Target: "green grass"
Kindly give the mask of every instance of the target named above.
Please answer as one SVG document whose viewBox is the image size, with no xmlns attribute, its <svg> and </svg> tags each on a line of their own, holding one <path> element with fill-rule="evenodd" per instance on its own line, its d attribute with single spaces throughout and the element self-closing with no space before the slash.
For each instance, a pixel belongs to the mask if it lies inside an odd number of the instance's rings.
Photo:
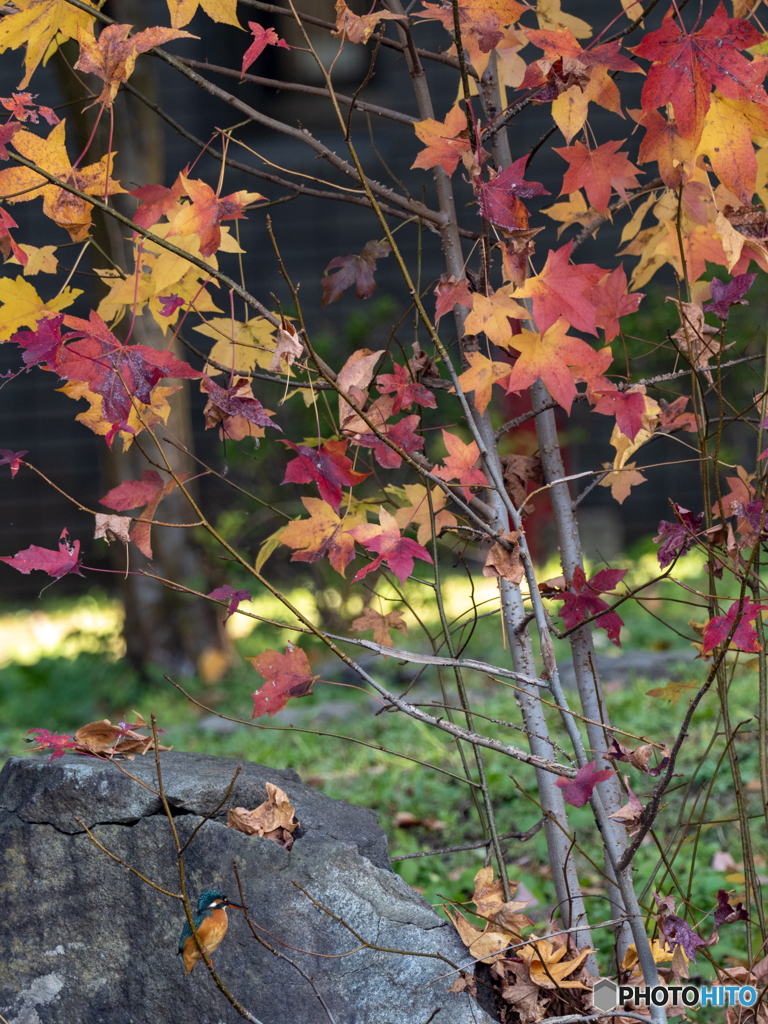
<svg viewBox="0 0 768 1024">
<path fill-rule="evenodd" d="M 364 692 L 331 684 L 344 680 L 319 645 L 300 638 L 322 680 L 315 685 L 315 694 L 288 705 L 326 714 L 336 700 L 347 717 L 310 720 L 301 729 L 281 724 L 281 714 L 224 735 L 200 728 L 201 712 L 163 679 L 161 670 L 141 679 L 119 656 L 119 615 L 113 615 L 114 627 L 97 637 L 80 626 L 35 661 L 33 650 L 0 668 L 0 758 L 25 751 L 24 733 L 35 726 L 69 733 L 86 722 L 105 717 L 116 720 L 135 709 L 148 718 L 153 711 L 174 748 L 260 762 L 279 768 L 290 767 L 327 795 L 374 808 L 388 834 L 391 856 L 471 842 L 478 837 L 477 815 L 469 785 L 444 773 L 464 774 L 458 752 L 447 738 L 397 713 L 374 714 Z M 718 725 L 718 697 L 710 691 L 695 715 L 677 767 L 682 776 L 670 789 L 656 831 L 662 845 L 672 838 L 688 776 L 698 766 L 686 816 L 699 794 L 692 820 L 708 822 L 670 850 L 671 869 L 659 868 L 651 888 L 686 893 L 697 922 L 713 908 L 719 888 L 744 893 L 736 870 L 731 879 L 709 867 L 715 851 L 726 850 L 740 863 L 740 849 L 728 763 L 721 763 L 722 736 L 709 746 Z M 684 593 L 670 584 L 655 585 L 652 607 L 629 601 L 619 611 L 626 624 L 622 634 L 624 650 L 688 649 L 689 619 L 705 620 L 704 610 L 667 600 Z M 667 678 L 638 678 L 607 695 L 613 725 L 660 743 L 672 743 L 687 708 L 687 694 L 675 706 L 646 692 L 665 683 Z M 471 895 L 474 875 L 483 863 L 483 850 L 396 862 L 395 869 L 435 906 L 447 899 L 467 900 Z M 534 771 L 516 761 L 487 752 L 484 757 L 500 830 L 525 830 L 539 819 Z M 530 843 L 508 845 L 509 872 L 539 903 L 530 911 L 541 935 L 553 908 L 554 897 L 544 835 L 541 831 Z M 758 776 L 755 713 L 757 675 L 746 666 L 733 665 L 729 693 L 732 721 L 743 724 L 736 746 L 745 782 Z M 250 694 L 263 680 L 242 660 L 220 682 L 207 686 L 197 678 L 182 682 L 198 700 L 220 712 L 247 719 L 252 709 Z M 609 915 L 602 873 L 588 862 L 603 863 L 599 839 L 588 807 L 570 810 L 570 821 L 586 857 L 574 852 L 592 918 L 599 921 Z M 472 671 L 466 678 L 476 713 L 519 723 L 513 689 Z M 329 605 L 343 618 L 354 616 L 356 591 L 312 592 L 311 587 L 291 592 L 315 618 Z M 467 654 L 507 663 L 497 617 L 480 618 Z M 280 649 L 297 634 L 261 624 L 237 642 L 242 656 L 251 656 L 269 647 Z M 735 926 L 724 929 L 715 956 L 720 964 L 745 957 L 744 931 Z M 644 544 L 626 557 L 630 583 L 652 574 L 654 545 Z M 391 659 L 376 663 L 377 678 L 399 690 L 416 671 Z M 659 864 L 659 848 L 651 841 L 641 847 L 634 863 L 636 878 L 646 881 Z M 439 831 L 396 827 L 395 814 L 403 811 L 445 823 Z M 691 588 L 702 589 L 696 553 L 679 563 L 675 571 Z M 436 626 L 421 587 L 409 584 L 408 597 L 429 630 Z M 623 765 L 640 800 L 648 796 L 655 780 Z M 524 738 L 504 727 L 475 720 L 490 735 L 525 746 Z M 459 610 L 463 585 L 456 576 L 446 589 L 450 616 Z M 685 680 L 702 682 L 709 666 L 700 660 L 687 664 Z M 758 863 L 764 871 L 765 841 L 756 820 L 755 839 Z M 439 679 L 432 673 L 418 684 L 428 692 L 421 700 L 435 696 Z M 553 735 L 568 749 L 557 713 L 548 714 Z M 401 752 L 437 766 L 430 770 L 378 747 Z M 600 950 L 608 956 L 611 933 L 595 932 Z M 428 649 L 414 627 L 405 645 Z M 276 611 L 265 599 L 256 603 L 259 614 L 274 616 Z M 43 608 L 42 615 L 67 614 L 67 604 Z M 751 814 L 760 814 L 759 793 L 749 792 Z M 558 659 L 568 658 L 567 643 L 556 642 Z M 97 595 L 88 599 L 99 609 L 111 606 Z M 68 604 L 75 623 L 83 602 Z M 11 623 L 20 636 L 24 615 Z M 708 963 L 700 956 L 699 967 L 706 976 Z M 600 654 L 612 654 L 612 645 L 602 645 Z M 622 737 L 622 742 L 635 747 L 640 741 Z M 346 742 L 321 733 L 348 736 Z M 643 903 L 652 906 L 650 891 Z"/>
</svg>

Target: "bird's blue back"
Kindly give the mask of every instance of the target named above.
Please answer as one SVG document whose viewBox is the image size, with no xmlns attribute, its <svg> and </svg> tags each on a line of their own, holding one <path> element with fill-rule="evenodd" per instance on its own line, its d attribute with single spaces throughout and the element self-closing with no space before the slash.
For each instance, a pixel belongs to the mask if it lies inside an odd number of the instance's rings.
<svg viewBox="0 0 768 1024">
<path fill-rule="evenodd" d="M 209 905 L 217 899 L 224 900 L 226 895 L 220 890 L 216 889 L 206 889 L 200 895 L 198 902 L 197 912 L 194 916 L 195 929 L 199 929 L 206 917 L 210 916 L 211 910 Z M 188 921 L 186 921 L 183 927 L 179 943 L 179 953 L 182 953 L 184 942 L 192 936 L 192 930 Z"/>
</svg>

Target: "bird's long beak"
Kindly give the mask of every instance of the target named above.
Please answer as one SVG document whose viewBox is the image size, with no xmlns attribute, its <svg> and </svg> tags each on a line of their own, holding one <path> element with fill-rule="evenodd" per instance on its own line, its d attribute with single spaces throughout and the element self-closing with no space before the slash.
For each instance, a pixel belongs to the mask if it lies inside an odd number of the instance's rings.
<svg viewBox="0 0 768 1024">
<path fill-rule="evenodd" d="M 241 905 L 232 902 L 228 900 L 225 901 L 226 906 L 233 908 L 246 910 L 247 908 Z"/>
</svg>

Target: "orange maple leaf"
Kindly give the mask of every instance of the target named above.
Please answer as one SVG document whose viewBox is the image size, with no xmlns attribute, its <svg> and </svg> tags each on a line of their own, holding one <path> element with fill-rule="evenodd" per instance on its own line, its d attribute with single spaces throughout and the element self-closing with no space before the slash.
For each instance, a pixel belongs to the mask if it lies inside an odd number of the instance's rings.
<svg viewBox="0 0 768 1024">
<path fill-rule="evenodd" d="M 597 285 L 607 272 L 592 264 L 570 265 L 569 261 L 573 243 L 570 242 L 556 251 L 549 251 L 545 265 L 540 275 L 528 279 L 523 287 L 515 292 L 516 297 L 524 296 L 532 299 L 535 322 L 540 332 L 545 333 L 562 315 L 574 328 L 597 335 L 594 306 L 588 297 L 592 286 Z"/>
<path fill-rule="evenodd" d="M 319 560 L 327 553 L 331 566 L 344 577 L 346 567 L 355 558 L 354 541 L 348 531 L 366 522 L 365 514 L 348 514 L 343 518 L 339 517 L 329 504 L 321 499 L 312 497 L 303 497 L 302 502 L 311 518 L 290 522 L 280 536 L 280 542 L 295 549 L 290 561 L 314 562 Z"/>
<path fill-rule="evenodd" d="M 411 168 L 428 169 L 440 165 L 449 177 L 455 171 L 462 153 L 470 153 L 471 147 L 469 140 L 458 136 L 467 129 L 466 115 L 457 102 L 446 116 L 444 123 L 431 118 L 413 123 L 417 137 L 428 147 L 418 154 Z"/>
<path fill-rule="evenodd" d="M 634 120 L 646 129 L 638 154 L 638 163 L 658 162 L 659 175 L 669 188 L 677 189 L 685 176 L 685 165 L 691 162 L 693 151 L 692 144 L 679 133 L 676 121 L 667 119 L 657 110 L 646 112 L 636 109 L 627 111 Z"/>
<path fill-rule="evenodd" d="M 18 88 L 25 89 L 38 65 L 44 58 L 54 38 L 60 43 L 69 38 L 76 38 L 81 31 L 87 31 L 93 27 L 94 18 L 86 12 L 74 7 L 63 0 L 19 0 L 14 5 L 17 11 L 5 14 L 0 25 L 0 53 L 26 45 L 25 74 Z M 91 0 L 83 0 L 90 6 Z"/>
<path fill-rule="evenodd" d="M 104 28 L 97 41 L 91 33 L 81 30 L 78 35 L 80 55 L 74 68 L 99 76 L 105 83 L 101 94 L 95 102 L 100 102 L 104 105 L 111 105 L 121 84 L 125 82 L 133 72 L 137 55 L 171 40 L 182 37 L 199 38 L 179 29 L 165 28 L 158 26 L 146 29 L 128 38 L 132 25 L 111 24 Z"/>
<path fill-rule="evenodd" d="M 106 183 L 108 194 L 112 195 L 126 192 L 114 179 L 106 180 L 107 168 L 114 165 L 115 152 L 104 155 L 99 162 L 73 170 L 65 146 L 65 119 L 51 129 L 47 139 L 22 130 L 14 135 L 13 144 L 20 154 L 63 181 L 90 195 L 104 195 Z M 31 169 L 22 165 L 0 171 L 0 197 L 15 195 L 11 202 L 24 202 L 43 196 L 43 213 L 69 233 L 72 241 L 83 241 L 87 236 L 90 228 L 92 207 L 82 199 L 51 183 Z"/>
<path fill-rule="evenodd" d="M 185 235 L 198 234 L 200 241 L 200 254 L 207 258 L 217 251 L 221 242 L 221 231 L 219 226 L 222 221 L 233 219 L 246 219 L 243 210 L 248 204 L 265 198 L 262 194 L 239 191 L 219 199 L 210 186 L 200 179 L 192 180 L 181 175 L 183 186 L 192 203 L 181 207 L 172 222 L 170 233 L 174 235 Z"/>
<path fill-rule="evenodd" d="M 567 334 L 568 322 L 562 316 L 542 335 L 524 329 L 512 339 L 512 345 L 521 353 L 512 370 L 507 383 L 508 390 L 517 392 L 529 388 L 539 377 L 544 382 L 553 398 L 569 413 L 577 391 L 570 366 L 582 367 L 597 359 L 598 354 L 583 341 Z"/>
<path fill-rule="evenodd" d="M 470 369 L 461 374 L 458 380 L 464 393 L 475 391 L 475 405 L 479 413 L 483 415 L 492 397 L 492 386 L 508 376 L 511 368 L 509 364 L 492 361 L 479 352 L 468 353 L 467 358 L 470 363 Z"/>
<path fill-rule="evenodd" d="M 350 10 L 344 0 L 337 0 L 335 7 L 336 13 L 336 29 L 332 31 L 332 35 L 341 37 L 352 43 L 366 43 L 375 30 L 377 24 L 383 19 L 400 20 L 405 16 L 389 12 L 378 11 L 362 16 L 357 15 Z"/>
<path fill-rule="evenodd" d="M 612 188 L 616 189 L 623 199 L 627 201 L 626 188 L 638 186 L 636 174 L 641 173 L 627 158 L 625 153 L 617 151 L 622 142 L 615 139 L 591 150 L 578 141 L 571 146 L 552 150 L 571 164 L 564 177 L 561 194 L 569 194 L 584 186 L 591 205 L 605 214 L 609 205 Z"/>
<path fill-rule="evenodd" d="M 359 632 L 373 630 L 375 642 L 383 646 L 391 648 L 394 646 L 390 631 L 392 629 L 397 629 L 407 637 L 408 633 L 407 625 L 400 612 L 396 610 L 383 614 L 369 607 L 364 610 L 363 615 L 353 621 L 350 627 L 350 631 Z"/>
<path fill-rule="evenodd" d="M 479 449 L 477 443 L 473 441 L 468 444 L 464 444 L 459 437 L 443 429 L 442 433 L 444 442 L 449 454 L 445 459 L 443 467 L 439 467 L 434 470 L 434 475 L 448 482 L 456 481 L 463 485 L 463 491 L 466 501 L 470 500 L 469 486 L 488 486 L 488 481 L 484 473 L 475 467 L 479 457 Z"/>
<path fill-rule="evenodd" d="M 525 308 L 510 297 L 511 288 L 500 288 L 488 297 L 475 292 L 472 310 L 465 320 L 465 334 L 476 334 L 484 332 L 489 340 L 500 347 L 508 347 L 512 334 L 512 327 L 508 319 L 526 320 L 529 315 Z"/>
</svg>

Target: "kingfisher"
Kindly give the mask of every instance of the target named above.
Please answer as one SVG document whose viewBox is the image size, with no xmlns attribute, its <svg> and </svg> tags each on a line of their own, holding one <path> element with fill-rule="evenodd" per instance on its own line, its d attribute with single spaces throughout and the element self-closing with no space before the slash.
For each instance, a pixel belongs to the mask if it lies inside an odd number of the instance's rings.
<svg viewBox="0 0 768 1024">
<path fill-rule="evenodd" d="M 209 958 L 222 942 L 228 928 L 227 907 L 246 910 L 243 906 L 230 902 L 220 889 L 206 889 L 200 895 L 197 906 L 197 913 L 194 918 L 194 924 Z M 203 957 L 196 943 L 188 920 L 182 929 L 178 951 L 183 957 L 187 976 Z"/>
</svg>

